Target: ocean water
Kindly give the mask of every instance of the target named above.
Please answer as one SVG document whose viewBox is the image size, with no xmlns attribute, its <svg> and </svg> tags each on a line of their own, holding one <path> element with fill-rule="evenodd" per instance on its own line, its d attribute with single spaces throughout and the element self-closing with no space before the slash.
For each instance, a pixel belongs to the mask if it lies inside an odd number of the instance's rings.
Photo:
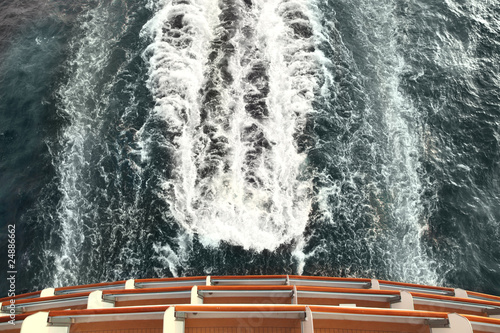
<svg viewBox="0 0 500 333">
<path fill-rule="evenodd" d="M 27 292 L 44 288 L 134 278 L 237 274 L 295 274 L 374 278 L 463 288 L 500 295 L 500 39 L 500 6 L 496 0 L 121 0 L 33 1 L 0 2 L 0 248 L 0 272 L 7 272 L 7 224 L 16 224 L 17 292 Z M 1 284 L 0 293 L 5 295 L 8 286 Z"/>
</svg>

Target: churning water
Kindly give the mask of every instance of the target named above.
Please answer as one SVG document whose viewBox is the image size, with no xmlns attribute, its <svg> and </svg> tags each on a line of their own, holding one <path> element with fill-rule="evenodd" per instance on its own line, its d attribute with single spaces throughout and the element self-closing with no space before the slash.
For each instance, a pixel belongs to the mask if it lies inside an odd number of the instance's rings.
<svg viewBox="0 0 500 333">
<path fill-rule="evenodd" d="M 456 287 L 500 294 L 500 152 L 500 8 L 495 0 L 158 0 L 94 0 L 66 2 L 53 1 L 0 4 L 0 200 L 1 228 L 15 222 L 18 232 L 19 284 L 26 290 L 120 279 L 209 274 L 297 274 L 369 277 Z M 4 232 L 0 242 L 7 244 Z"/>
</svg>

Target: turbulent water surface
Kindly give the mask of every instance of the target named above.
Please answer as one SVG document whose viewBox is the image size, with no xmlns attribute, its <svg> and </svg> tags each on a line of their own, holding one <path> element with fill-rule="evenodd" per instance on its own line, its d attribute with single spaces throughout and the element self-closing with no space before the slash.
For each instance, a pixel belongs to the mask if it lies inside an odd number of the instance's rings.
<svg viewBox="0 0 500 333">
<path fill-rule="evenodd" d="M 500 39 L 500 5 L 494 0 L 72 0 L 0 2 L 0 245 L 7 250 L 7 224 L 17 224 L 18 291 L 132 278 L 217 274 L 297 274 L 366 277 L 458 287 L 500 295 Z M 1 271 L 6 272 L 6 251 L 2 251 Z"/>
</svg>

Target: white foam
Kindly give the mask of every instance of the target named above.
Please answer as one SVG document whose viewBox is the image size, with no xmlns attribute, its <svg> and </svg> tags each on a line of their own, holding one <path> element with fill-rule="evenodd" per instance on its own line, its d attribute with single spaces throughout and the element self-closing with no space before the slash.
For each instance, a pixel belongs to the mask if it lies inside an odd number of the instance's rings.
<svg viewBox="0 0 500 333">
<path fill-rule="evenodd" d="M 153 41 L 143 54 L 149 64 L 149 75 L 148 86 L 156 101 L 156 105 L 147 122 L 153 122 L 164 120 L 171 132 L 176 132 L 178 136 L 173 143 L 166 139 L 162 142 L 154 142 L 175 149 L 174 155 L 176 166 L 174 184 L 182 188 L 192 188 L 195 180 L 187 176 L 196 172 L 192 159 L 191 148 L 196 145 L 192 134 L 200 120 L 200 110 L 198 94 L 204 81 L 205 61 L 212 36 L 212 21 L 216 20 L 217 14 L 217 0 L 211 1 L 162 1 L 157 5 L 158 11 L 142 30 L 140 35 Z M 174 200 L 184 202 L 190 202 L 189 192 L 179 191 L 173 193 L 168 179 L 163 186 L 164 193 L 160 195 L 167 201 Z M 153 138 L 143 128 L 140 132 L 142 161 L 149 160 L 149 148 L 157 137 Z M 169 23 L 178 16 L 182 16 L 182 29 L 173 29 Z M 179 221 L 186 226 L 186 221 Z"/>
<path fill-rule="evenodd" d="M 152 257 L 162 263 L 164 267 L 168 267 L 169 271 L 173 274 L 174 277 L 180 276 L 178 274 L 178 270 L 181 266 L 181 261 L 177 253 L 173 250 L 172 250 L 170 246 L 166 244 L 155 243 L 153 246 L 153 250 L 158 254 Z M 161 268 L 157 273 L 158 276 L 162 276 L 164 274 Z"/>
<path fill-rule="evenodd" d="M 62 241 L 61 249 L 52 254 L 55 256 L 55 271 L 53 285 L 59 286 L 79 283 L 78 273 L 81 266 L 81 253 L 85 235 L 84 224 L 85 220 L 97 219 L 95 203 L 87 195 L 91 185 L 82 180 L 82 170 L 88 167 L 88 140 L 94 138 L 99 134 L 99 120 L 107 102 L 103 96 L 97 97 L 100 92 L 94 91 L 99 81 L 97 74 L 106 66 L 112 50 L 113 40 L 108 34 L 106 22 L 110 19 L 110 14 L 106 8 L 99 7 L 86 14 L 91 18 L 82 24 L 83 39 L 75 39 L 70 47 L 76 52 L 70 64 L 74 66 L 74 71 L 69 78 L 68 83 L 59 89 L 60 101 L 60 111 L 68 117 L 70 124 L 64 131 L 62 139 L 63 150 L 55 157 L 55 163 L 60 181 L 59 189 L 62 196 L 57 212 L 61 225 L 59 235 Z M 90 107 L 91 103 L 95 103 L 95 107 Z"/>
<path fill-rule="evenodd" d="M 310 180 L 301 180 L 301 170 L 305 161 L 305 154 L 298 154 L 294 135 L 302 132 L 307 115 L 313 112 L 312 103 L 314 92 L 318 85 L 315 71 L 317 66 L 316 54 L 305 50 L 314 43 L 311 39 L 293 36 L 290 24 L 280 14 L 284 6 L 295 5 L 306 16 L 310 16 L 306 1 L 262 1 L 253 1 L 252 11 L 244 9 L 239 13 L 236 33 L 231 42 L 235 49 L 228 68 L 234 80 L 228 87 L 219 86 L 222 96 L 220 105 L 223 115 L 209 114 L 206 122 L 216 129 L 214 136 L 225 139 L 223 157 L 213 155 L 207 147 L 211 139 L 199 128 L 201 108 L 198 95 L 210 66 L 205 62 L 212 31 L 217 32 L 218 1 L 191 1 L 190 5 L 174 6 L 169 0 L 143 31 L 155 39 L 149 48 L 154 53 L 150 60 L 150 89 L 156 97 L 156 113 L 166 119 L 180 134 L 174 144 L 176 162 L 175 179 L 164 181 L 165 199 L 169 202 L 174 216 L 189 233 L 198 233 L 205 244 L 215 245 L 221 240 L 240 245 L 247 249 L 272 249 L 301 236 L 308 220 L 311 184 Z M 267 64 L 270 92 L 266 99 L 270 116 L 255 120 L 245 110 L 244 95 L 257 89 L 246 78 L 256 61 Z M 162 42 L 161 26 L 174 13 L 182 12 L 185 16 L 184 24 L 192 25 L 194 33 L 189 37 L 194 41 L 189 48 L 180 49 Z M 251 163 L 246 157 L 256 141 L 245 138 L 244 131 L 253 123 L 270 143 L 271 148 L 264 148 Z M 215 165 L 214 175 L 200 177 L 199 170 L 210 164 Z M 248 182 L 249 172 L 258 180 L 258 186 Z M 253 32 L 251 38 L 244 34 L 243 27 Z M 187 114 L 180 114 L 182 108 Z M 223 164 L 230 166 L 224 170 Z M 240 8 L 245 6 L 241 0 Z"/>
</svg>

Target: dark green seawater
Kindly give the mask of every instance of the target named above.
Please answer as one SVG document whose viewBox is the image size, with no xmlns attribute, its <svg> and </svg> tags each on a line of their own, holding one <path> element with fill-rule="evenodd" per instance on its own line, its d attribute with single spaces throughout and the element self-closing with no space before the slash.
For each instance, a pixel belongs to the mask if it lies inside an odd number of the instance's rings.
<svg viewBox="0 0 500 333">
<path fill-rule="evenodd" d="M 500 295 L 500 4 L 493 0 L 90 0 L 0 1 L 0 279 L 7 274 L 7 225 L 16 225 L 17 293 L 52 287 L 134 278 L 237 274 L 293 274 L 364 277 L 455 287 Z M 7 284 L 0 284 L 0 295 L 7 294 Z"/>
</svg>

